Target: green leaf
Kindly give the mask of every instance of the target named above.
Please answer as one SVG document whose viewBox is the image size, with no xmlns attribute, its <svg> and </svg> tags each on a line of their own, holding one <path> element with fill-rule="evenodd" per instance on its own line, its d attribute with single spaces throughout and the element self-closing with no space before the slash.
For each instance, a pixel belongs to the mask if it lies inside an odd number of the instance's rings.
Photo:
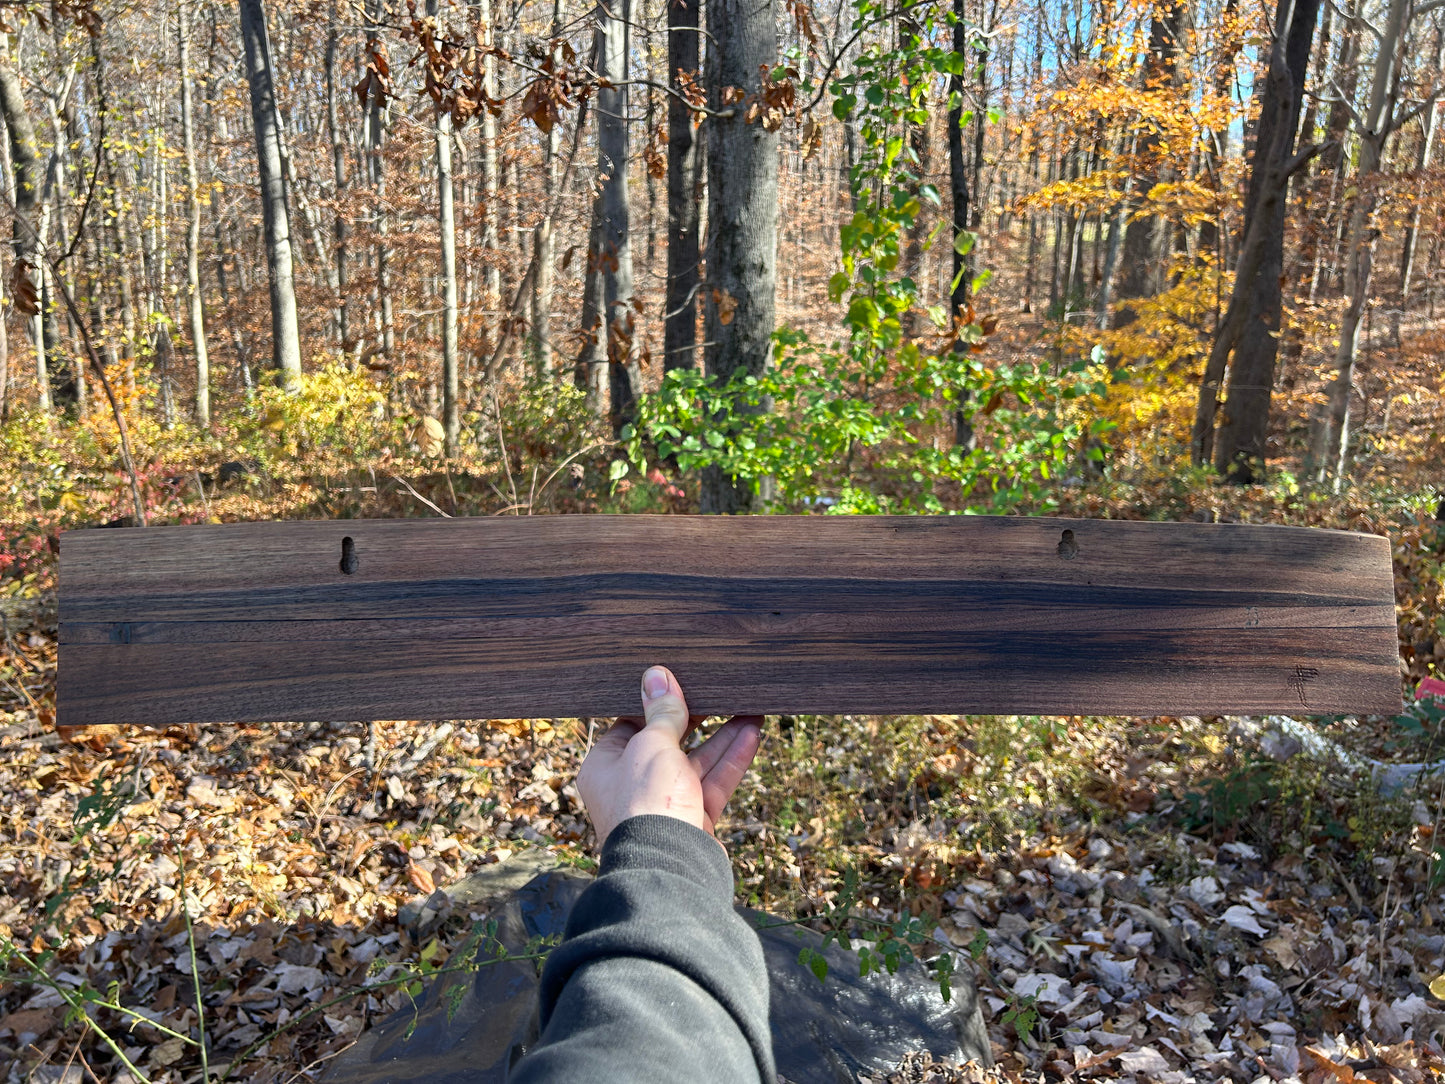
<svg viewBox="0 0 1445 1084">
<path fill-rule="evenodd" d="M 798 959 L 800 964 L 806 965 L 820 983 L 826 981 L 829 969 L 826 957 L 822 954 L 809 947 L 805 947 L 800 951 Z"/>
<path fill-rule="evenodd" d="M 954 242 L 954 251 L 961 256 L 968 256 L 977 240 L 977 234 L 971 231 L 964 230 L 957 233 Z"/>
<path fill-rule="evenodd" d="M 622 479 L 628 473 L 629 465 L 627 461 L 622 459 L 617 459 L 610 464 L 609 471 L 609 481 L 614 483 Z"/>
</svg>

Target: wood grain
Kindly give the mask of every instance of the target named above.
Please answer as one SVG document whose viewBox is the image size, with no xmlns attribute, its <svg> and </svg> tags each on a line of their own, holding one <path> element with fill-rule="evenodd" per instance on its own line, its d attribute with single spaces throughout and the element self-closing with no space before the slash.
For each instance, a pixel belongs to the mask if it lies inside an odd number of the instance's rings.
<svg viewBox="0 0 1445 1084">
<path fill-rule="evenodd" d="M 654 661 L 672 666 L 697 713 L 1179 714 L 1220 712 L 1389 713 L 1401 706 L 1389 541 L 1377 536 L 1288 527 L 989 517 L 759 517 L 575 516 L 443 520 L 295 522 L 69 532 L 61 545 L 59 720 L 64 724 L 603 716 L 637 713 L 640 672 Z"/>
</svg>

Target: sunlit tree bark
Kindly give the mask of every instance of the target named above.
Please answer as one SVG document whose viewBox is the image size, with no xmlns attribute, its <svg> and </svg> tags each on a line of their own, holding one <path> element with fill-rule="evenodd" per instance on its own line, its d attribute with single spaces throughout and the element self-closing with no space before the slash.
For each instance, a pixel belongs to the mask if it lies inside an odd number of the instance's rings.
<svg viewBox="0 0 1445 1084">
<path fill-rule="evenodd" d="M 673 91 L 668 100 L 668 153 L 667 176 L 668 229 L 663 356 L 664 369 L 696 367 L 697 297 L 700 273 L 697 149 L 691 112 L 683 99 L 680 73 L 696 80 L 699 76 L 700 45 L 699 0 L 668 0 L 668 82 Z"/>
<path fill-rule="evenodd" d="M 708 106 L 716 115 L 707 120 L 708 228 L 706 280 L 703 287 L 705 369 L 711 377 L 724 381 L 740 368 L 754 374 L 764 372 L 770 358 L 775 319 L 778 175 L 778 139 L 758 122 L 748 123 L 743 104 L 728 100 L 730 87 L 755 96 L 761 89 L 760 72 L 771 71 L 776 62 L 776 18 L 773 0 L 709 0 L 706 13 L 708 40 L 706 71 Z M 736 513 L 752 509 L 755 494 L 714 466 L 703 472 L 700 507 L 704 513 Z"/>
<path fill-rule="evenodd" d="M 257 154 L 271 300 L 273 358 L 282 387 L 289 391 L 297 389 L 301 374 L 301 357 L 292 265 L 291 243 L 281 155 L 270 50 L 262 0 L 240 0 L 241 24 Z"/>
<path fill-rule="evenodd" d="M 41 185 L 39 156 L 34 128 L 26 104 L 19 74 L 8 62 L 0 60 L 0 109 L 6 122 L 14 183 L 14 216 L 13 239 L 15 260 L 31 269 L 29 280 L 39 293 L 38 272 L 41 227 L 37 213 Z M 34 347 L 40 411 L 45 412 L 51 408 L 49 378 L 46 369 L 43 319 L 38 312 L 29 321 Z"/>
<path fill-rule="evenodd" d="M 458 366 L 456 239 L 452 161 L 453 124 L 451 114 L 444 109 L 437 112 L 435 127 L 435 152 L 438 192 L 438 220 L 442 285 L 442 349 L 443 421 L 445 452 L 449 458 L 458 454 L 460 426 Z M 428 0 L 428 13 L 435 18 L 438 8 L 438 0 Z"/>
<path fill-rule="evenodd" d="M 192 83 L 190 68 L 190 25 L 189 0 L 179 0 L 177 32 L 181 89 L 181 112 L 186 175 L 188 215 L 187 236 L 187 278 L 188 312 L 194 359 L 196 385 L 194 411 L 196 423 L 204 428 L 210 424 L 210 378 L 200 273 L 200 238 L 201 206 L 196 154 Z"/>
</svg>

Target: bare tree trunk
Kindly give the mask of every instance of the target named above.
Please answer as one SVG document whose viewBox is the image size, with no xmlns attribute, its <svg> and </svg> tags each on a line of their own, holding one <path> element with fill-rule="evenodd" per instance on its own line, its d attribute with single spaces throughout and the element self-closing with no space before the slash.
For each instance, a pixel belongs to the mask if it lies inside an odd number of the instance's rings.
<svg viewBox="0 0 1445 1084">
<path fill-rule="evenodd" d="M 190 63 L 190 23 L 187 0 L 178 0 L 178 21 L 179 73 L 181 84 L 181 107 L 186 175 L 188 212 L 187 249 L 187 283 L 189 318 L 196 374 L 195 417 L 197 425 L 204 428 L 210 425 L 209 367 L 199 266 L 201 208 L 198 187 Z"/>
<path fill-rule="evenodd" d="M 588 256 L 584 269 L 584 283 L 581 311 L 582 348 L 578 356 L 575 373 L 575 384 L 585 391 L 587 408 L 594 414 L 600 415 L 605 407 L 608 374 L 607 355 L 607 335 L 603 298 L 602 267 L 593 257 L 601 248 L 602 229 L 600 215 L 595 212 L 595 202 L 589 230 Z"/>
<path fill-rule="evenodd" d="M 532 331 L 534 354 L 539 375 L 546 380 L 555 378 L 551 325 L 554 278 L 555 243 L 553 238 L 552 199 L 558 180 L 557 164 L 560 141 L 560 127 L 555 122 L 544 138 L 544 172 L 548 196 L 544 203 L 544 212 L 534 234 L 536 272 L 533 278 Z M 550 34 L 554 64 L 561 66 L 560 47 L 555 44 L 561 34 L 562 0 L 553 0 L 553 13 Z"/>
<path fill-rule="evenodd" d="M 668 0 L 668 82 L 673 91 L 668 100 L 668 151 L 667 184 L 668 212 L 667 281 L 665 300 L 663 370 L 696 368 L 697 298 L 700 270 L 697 152 L 691 114 L 681 94 L 680 72 L 697 77 L 700 53 L 699 0 Z"/>
<path fill-rule="evenodd" d="M 228 280 L 226 235 L 221 207 L 218 200 L 212 199 L 210 203 L 214 244 L 214 267 L 229 336 L 243 393 L 249 401 L 254 392 L 249 345 L 238 326 Z M 230 133 L 224 117 L 217 117 L 214 110 L 217 59 L 220 54 L 217 10 L 212 6 L 210 13 L 210 44 L 207 68 L 206 93 L 206 125 L 208 170 L 212 175 L 216 174 L 216 141 L 226 139 Z M 123 237 L 119 211 L 117 211 L 117 251 L 125 264 Z M 122 279 L 123 303 L 129 304 L 130 293 L 127 278 Z M 133 375 L 133 363 L 128 370 Z"/>
<path fill-rule="evenodd" d="M 137 334 L 134 292 L 131 281 L 131 255 L 127 245 L 128 231 L 121 190 L 110 156 L 106 156 L 106 164 L 112 212 L 111 222 L 114 266 L 119 290 L 122 327 L 122 356 L 126 363 L 124 378 L 126 391 L 132 397 L 135 393 L 135 349 Z"/>
<path fill-rule="evenodd" d="M 388 217 L 385 210 L 385 181 L 383 147 L 386 116 L 386 88 L 387 54 L 380 38 L 379 23 L 383 16 L 380 0 L 368 0 L 366 53 L 368 72 L 365 84 L 364 139 L 373 203 L 373 226 L 376 237 L 374 256 L 376 267 L 377 310 L 380 323 L 381 352 L 390 359 L 395 349 L 393 310 L 389 268 Z"/>
<path fill-rule="evenodd" d="M 628 194 L 629 118 L 628 67 L 631 9 L 630 0 L 601 0 L 596 10 L 598 71 L 605 83 L 597 92 L 599 188 L 594 213 L 600 224 L 597 248 L 588 257 L 602 269 L 603 317 L 611 396 L 609 418 L 615 433 L 632 419 L 641 379 L 637 356 Z"/>
<path fill-rule="evenodd" d="M 485 263 L 483 309 L 493 315 L 494 323 L 499 325 L 503 316 L 498 231 L 499 173 L 497 125 L 495 115 L 483 108 L 481 120 L 481 165 L 482 169 L 481 232 L 481 246 Z M 479 17 L 484 44 L 489 47 L 495 42 L 491 0 L 479 0 Z M 489 54 L 483 58 L 483 90 L 488 97 L 496 95 L 495 59 Z M 483 342 L 483 357 L 490 353 L 490 345 Z M 501 336 L 500 326 L 494 326 L 494 336 Z"/>
<path fill-rule="evenodd" d="M 973 274 L 973 252 L 962 253 L 956 239 L 969 228 L 971 198 L 963 143 L 963 74 L 952 74 L 947 88 L 952 106 L 948 113 L 948 136 L 952 233 L 954 238 L 950 303 L 950 321 L 955 330 L 966 319 L 969 308 Z M 960 399 L 953 415 L 955 445 L 967 451 L 973 448 L 975 441 L 966 389 L 959 389 Z M 968 32 L 963 0 L 952 0 L 955 19 L 953 30 L 953 50 L 963 56 L 968 45 Z M 953 351 L 962 355 L 968 348 L 960 337 L 954 340 Z"/>
<path fill-rule="evenodd" d="M 38 255 L 40 228 L 36 211 L 40 191 L 39 158 L 34 127 L 29 115 L 18 73 L 6 61 L 0 61 L 0 111 L 5 119 L 15 185 L 13 243 L 16 263 L 24 274 L 27 267 L 31 284 L 37 287 Z M 30 320 L 36 349 L 36 363 L 40 411 L 50 411 L 49 380 L 45 370 L 43 322 L 38 314 Z"/>
<path fill-rule="evenodd" d="M 1245 231 L 1229 309 L 1219 327 L 1201 385 L 1191 440 L 1192 457 L 1197 465 L 1212 461 L 1218 471 L 1237 483 L 1254 481 L 1263 469 L 1282 309 L 1283 238 L 1289 177 L 1315 150 L 1311 147 L 1302 158 L 1293 154 L 1305 79 L 1320 0 L 1279 0 L 1268 69 L 1261 90 L 1261 109 L 1245 206 Z M 1223 419 L 1216 446 L 1214 427 L 1218 404 L 1217 395 L 1231 351 L 1234 355 Z"/>
<path fill-rule="evenodd" d="M 292 265 L 292 255 L 269 44 L 262 0 L 239 0 L 246 64 L 257 150 L 272 314 L 273 358 L 283 389 L 296 391 L 302 371 Z"/>
<path fill-rule="evenodd" d="M 1109 326 L 1113 292 L 1113 281 L 1122 245 L 1126 222 L 1130 208 L 1133 177 L 1128 177 L 1119 201 L 1109 218 L 1109 226 L 1103 265 L 1099 278 L 1099 287 L 1095 306 L 1097 311 L 1096 324 L 1102 330 Z M 1131 137 L 1129 145 L 1131 159 L 1136 145 L 1136 137 Z"/>
<path fill-rule="evenodd" d="M 339 44 L 336 0 L 332 1 L 324 59 L 327 129 L 331 145 L 336 207 L 333 226 L 335 278 L 337 299 L 337 326 L 338 340 L 344 352 L 350 353 L 354 348 L 350 325 L 347 257 L 348 226 L 341 204 L 346 189 L 345 144 L 341 135 L 336 88 L 336 56 Z"/>
<path fill-rule="evenodd" d="M 1328 403 L 1316 409 L 1312 418 L 1309 450 L 1305 467 L 1305 477 L 1321 482 L 1332 467 L 1336 470 L 1336 486 L 1343 475 L 1348 449 L 1347 432 L 1349 404 L 1360 325 L 1369 299 L 1377 233 L 1374 222 L 1384 145 L 1397 124 L 1394 93 L 1397 58 L 1410 16 L 1411 0 L 1390 0 L 1379 48 L 1366 114 L 1359 123 L 1359 160 L 1352 187 L 1356 190 L 1350 217 L 1346 257 L 1345 293 L 1347 298 L 1335 358 L 1336 375 L 1329 387 Z"/>
<path fill-rule="evenodd" d="M 62 347 L 61 327 L 69 328 L 72 340 L 78 332 L 68 311 L 64 311 L 57 323 L 57 300 L 66 283 L 55 281 L 66 272 L 45 255 L 51 240 L 51 225 L 55 232 L 55 258 L 62 258 L 71 238 L 67 212 L 70 202 L 66 175 L 74 173 L 68 166 L 72 146 L 79 142 L 67 120 L 71 113 L 71 96 L 77 84 L 78 64 L 71 59 L 57 91 L 46 88 L 47 107 L 52 135 L 52 143 L 42 195 L 39 272 L 41 287 L 41 318 L 47 374 L 52 404 L 67 409 L 73 407 L 78 418 L 84 418 L 86 413 L 86 387 L 83 371 Z M 52 28 L 59 44 L 59 28 Z"/>
<path fill-rule="evenodd" d="M 1432 103 L 1422 114 L 1422 130 L 1415 168 L 1420 178 L 1416 190 L 1413 206 L 1402 244 L 1400 271 L 1400 308 L 1405 310 L 1410 302 L 1415 258 L 1421 218 L 1421 208 L 1426 196 L 1426 172 L 1429 168 L 1435 143 L 1439 110 L 1438 103 Z M 1440 71 L 1445 65 L 1445 28 L 1437 27 L 1434 71 Z"/>
<path fill-rule="evenodd" d="M 775 319 L 778 171 L 778 139 L 759 123 L 747 124 L 741 108 L 730 108 L 723 98 L 729 87 L 739 87 L 747 94 L 760 93 L 760 71 L 770 71 L 776 62 L 776 20 L 774 0 L 709 0 L 706 16 L 709 38 L 706 79 L 709 109 L 730 115 L 708 119 L 708 208 L 707 279 L 703 292 L 705 368 L 710 377 L 723 382 L 739 369 L 757 375 L 764 371 L 770 358 Z M 701 510 L 705 513 L 732 513 L 750 510 L 754 503 L 751 489 L 714 467 L 705 469 L 701 489 Z"/>
<path fill-rule="evenodd" d="M 1340 249 L 1344 242 L 1349 216 L 1340 211 L 1336 198 L 1344 189 L 1350 159 L 1346 145 L 1352 104 L 1356 99 L 1361 67 L 1360 58 L 1361 29 L 1365 22 L 1363 15 L 1363 0 L 1352 0 L 1345 16 L 1326 126 L 1326 140 L 1320 153 L 1318 167 L 1320 176 L 1329 178 L 1329 196 L 1317 210 L 1325 224 L 1316 251 L 1314 278 L 1318 278 L 1329 272 L 1328 284 L 1339 288 L 1342 281 L 1339 274 Z M 1312 296 L 1319 284 L 1314 282 L 1311 290 Z"/>
<path fill-rule="evenodd" d="M 1166 287 L 1170 248 L 1171 224 L 1158 214 L 1137 214 L 1130 218 L 1124 231 L 1121 275 L 1116 294 L 1121 302 L 1115 322 L 1122 327 L 1136 318 L 1127 301 L 1157 295 Z M 1148 58 L 1144 67 L 1143 81 L 1146 91 L 1158 94 L 1173 91 L 1178 81 L 1178 56 L 1188 11 L 1185 0 L 1162 0 L 1151 16 Z M 1143 203 L 1154 184 L 1171 178 L 1170 171 L 1159 168 L 1159 133 L 1147 130 L 1137 140 L 1137 153 L 1149 163 L 1150 175 L 1138 179 L 1139 204 Z"/>
<path fill-rule="evenodd" d="M 438 185 L 438 219 L 440 238 L 441 271 L 443 283 L 442 346 L 443 420 L 445 452 L 448 457 L 456 457 L 459 449 L 459 401 L 457 325 L 457 291 L 454 202 L 451 147 L 453 136 L 452 118 L 449 112 L 439 111 L 436 120 L 435 144 Z M 437 15 L 438 0 L 428 0 L 428 14 Z"/>
<path fill-rule="evenodd" d="M 652 144 L 656 119 L 656 97 L 652 84 L 655 80 L 652 46 L 653 22 L 652 6 L 648 0 L 641 0 L 641 25 L 644 30 L 643 46 L 640 52 L 643 59 L 643 77 L 647 84 L 642 89 L 646 97 L 643 132 L 643 144 L 649 148 Z M 656 178 L 650 162 L 643 161 L 643 178 L 646 190 L 647 210 L 646 243 L 646 264 L 649 269 L 654 266 L 656 242 L 656 221 L 657 191 Z"/>
</svg>

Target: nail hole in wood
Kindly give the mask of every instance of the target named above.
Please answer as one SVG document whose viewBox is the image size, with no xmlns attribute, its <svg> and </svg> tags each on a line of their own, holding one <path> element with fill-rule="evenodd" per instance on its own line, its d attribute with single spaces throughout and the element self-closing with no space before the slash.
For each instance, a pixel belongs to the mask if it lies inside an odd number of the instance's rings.
<svg viewBox="0 0 1445 1084">
<path fill-rule="evenodd" d="M 1074 533 L 1071 529 L 1064 529 L 1057 549 L 1059 557 L 1065 560 L 1074 560 L 1078 553 L 1078 546 L 1075 540 Z"/>
<path fill-rule="evenodd" d="M 339 564 L 340 571 L 345 574 L 352 574 L 357 570 L 359 562 L 356 556 L 354 543 L 352 537 L 348 536 L 342 539 L 341 548 L 341 556 Z"/>
</svg>

